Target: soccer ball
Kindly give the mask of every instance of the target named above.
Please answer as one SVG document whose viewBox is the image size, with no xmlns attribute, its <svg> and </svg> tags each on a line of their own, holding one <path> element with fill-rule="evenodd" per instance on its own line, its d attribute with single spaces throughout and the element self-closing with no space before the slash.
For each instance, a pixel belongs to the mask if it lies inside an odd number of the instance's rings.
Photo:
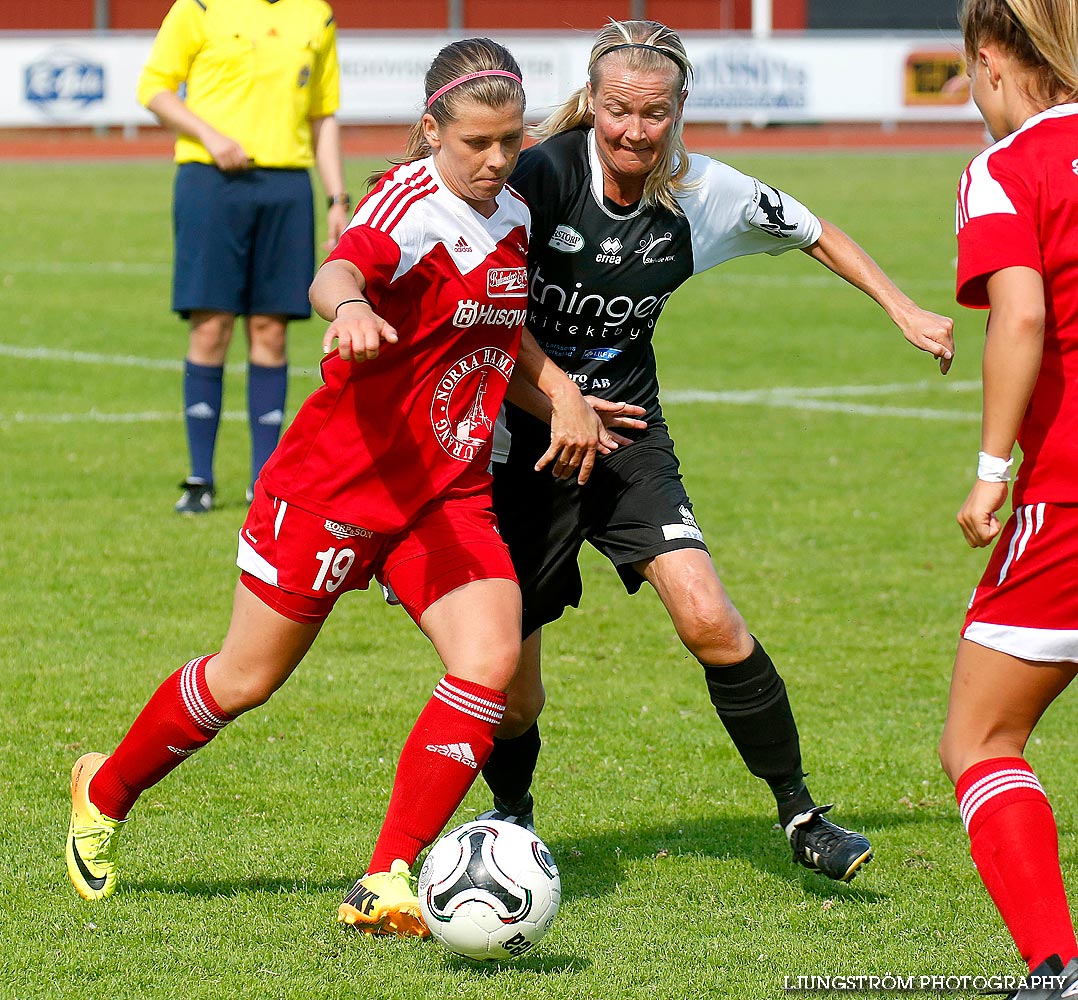
<svg viewBox="0 0 1078 1000">
<path fill-rule="evenodd" d="M 560 873 L 550 851 L 536 835 L 517 825 L 495 820 L 480 820 L 461 825 L 441 838 L 432 848 L 419 873 L 418 892 L 422 914 L 433 936 L 455 954 L 475 960 L 515 959 L 527 954 L 548 930 L 559 908 L 561 895 Z"/>
</svg>

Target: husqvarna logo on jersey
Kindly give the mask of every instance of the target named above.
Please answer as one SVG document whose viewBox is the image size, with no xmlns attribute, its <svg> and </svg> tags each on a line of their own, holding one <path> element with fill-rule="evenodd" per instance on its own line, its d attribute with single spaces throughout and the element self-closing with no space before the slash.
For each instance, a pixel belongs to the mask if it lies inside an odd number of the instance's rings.
<svg viewBox="0 0 1078 1000">
<path fill-rule="evenodd" d="M 583 236 L 570 226 L 563 224 L 556 228 L 549 242 L 549 246 L 564 253 L 575 253 L 583 249 L 585 241 Z"/>
<path fill-rule="evenodd" d="M 490 439 L 500 403 L 514 367 L 513 357 L 499 348 L 484 347 L 465 355 L 446 371 L 436 384 L 431 409 L 432 427 L 442 448 L 453 458 L 463 462 L 472 462 L 479 451 Z M 493 399 L 488 399 L 492 380 L 501 380 Z"/>
<path fill-rule="evenodd" d="M 497 308 L 489 304 L 470 299 L 471 300 L 459 300 L 452 322 L 455 327 L 463 329 L 480 324 L 514 327 L 521 325 L 525 320 L 527 310 L 523 308 L 515 309 Z"/>
<path fill-rule="evenodd" d="M 48 114 L 62 115 L 84 110 L 88 105 L 104 100 L 105 91 L 105 69 L 103 65 L 67 52 L 57 52 L 35 61 L 26 67 L 24 75 L 24 98 Z"/>
<path fill-rule="evenodd" d="M 487 293 L 489 297 L 508 297 L 525 295 L 527 291 L 527 273 L 526 268 L 520 267 L 518 268 L 493 268 L 488 271 L 487 278 Z"/>
</svg>

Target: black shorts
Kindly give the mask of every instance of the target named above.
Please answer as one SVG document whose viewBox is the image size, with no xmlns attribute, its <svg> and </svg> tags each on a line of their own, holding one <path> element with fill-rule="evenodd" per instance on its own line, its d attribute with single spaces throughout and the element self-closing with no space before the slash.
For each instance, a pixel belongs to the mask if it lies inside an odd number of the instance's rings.
<svg viewBox="0 0 1078 1000">
<path fill-rule="evenodd" d="M 665 425 L 650 427 L 638 440 L 599 460 L 586 486 L 553 478 L 548 469 L 537 474 L 532 467 L 549 444 L 549 430 L 535 420 L 513 420 L 513 439 L 508 462 L 494 465 L 494 505 L 503 538 L 509 546 L 523 595 L 523 636 L 559 618 L 567 606 L 578 607 L 583 587 L 576 559 L 585 540 L 611 560 L 629 593 L 635 593 L 644 581 L 632 564 L 666 552 L 689 548 L 708 551 L 680 475 L 672 440 Z"/>
</svg>

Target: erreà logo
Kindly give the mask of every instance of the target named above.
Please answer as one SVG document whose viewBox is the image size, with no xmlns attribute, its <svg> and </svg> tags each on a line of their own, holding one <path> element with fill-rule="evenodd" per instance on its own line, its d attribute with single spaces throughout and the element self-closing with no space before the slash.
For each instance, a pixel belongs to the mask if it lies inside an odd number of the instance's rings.
<svg viewBox="0 0 1078 1000">
<path fill-rule="evenodd" d="M 576 253 L 583 249 L 585 241 L 583 236 L 569 225 L 561 224 L 555 230 L 549 242 L 549 246 L 564 253 Z"/>
</svg>

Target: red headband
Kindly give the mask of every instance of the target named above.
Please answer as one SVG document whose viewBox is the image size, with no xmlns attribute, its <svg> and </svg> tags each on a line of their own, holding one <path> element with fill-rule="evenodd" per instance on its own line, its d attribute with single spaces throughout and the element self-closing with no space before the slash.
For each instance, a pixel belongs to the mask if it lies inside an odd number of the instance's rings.
<svg viewBox="0 0 1078 1000">
<path fill-rule="evenodd" d="M 463 83 L 479 78 L 492 76 L 505 77 L 513 80 L 522 85 L 522 79 L 514 73 L 504 70 L 490 69 L 475 72 L 458 77 L 437 90 L 427 101 L 428 110 L 437 99 L 448 91 Z"/>
</svg>

